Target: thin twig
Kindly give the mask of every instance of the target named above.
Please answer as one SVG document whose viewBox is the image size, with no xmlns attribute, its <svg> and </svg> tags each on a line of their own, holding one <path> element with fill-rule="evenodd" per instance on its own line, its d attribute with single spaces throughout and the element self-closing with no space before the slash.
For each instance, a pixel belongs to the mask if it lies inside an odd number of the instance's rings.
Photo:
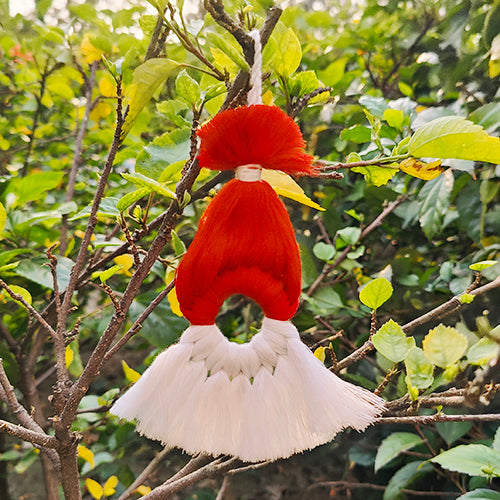
<svg viewBox="0 0 500 500">
<path fill-rule="evenodd" d="M 145 309 L 126 333 L 120 338 L 121 339 L 112 346 L 103 358 L 103 363 L 107 362 L 110 358 L 128 342 L 132 336 L 139 332 L 142 327 L 142 325 L 147 318 L 162 301 L 174 287 L 174 281 L 171 281 Z"/>
<path fill-rule="evenodd" d="M 155 455 L 155 456 L 127 489 L 117 500 L 127 500 L 139 486 L 145 482 L 158 466 L 165 458 L 169 454 L 172 449 L 171 447 L 165 447 L 165 448 Z"/>
<path fill-rule="evenodd" d="M 203 479 L 214 477 L 231 469 L 231 468 L 240 461 L 235 458 L 229 458 L 225 460 L 221 458 L 214 460 L 203 467 L 177 480 L 169 482 L 158 487 L 153 490 L 147 495 L 141 498 L 145 500 L 160 500 L 169 498 L 175 493 Z"/>
<path fill-rule="evenodd" d="M 410 331 L 423 324 L 433 320 L 452 310 L 456 310 L 464 305 L 459 299 L 467 292 L 465 292 L 455 296 L 446 302 L 438 306 L 427 313 L 406 324 L 402 327 L 405 332 Z M 470 295 L 478 296 L 488 292 L 500 286 L 500 275 L 496 279 L 480 287 L 470 291 Z"/>
<path fill-rule="evenodd" d="M 375 420 L 373 424 L 418 424 L 427 425 L 440 422 L 493 422 L 500 421 L 500 413 L 494 414 L 475 414 L 453 415 L 439 413 L 434 415 L 422 415 L 394 417 L 380 417 Z"/>
<path fill-rule="evenodd" d="M 311 296 L 329 274 L 333 270 L 338 267 L 341 262 L 346 258 L 348 253 L 353 250 L 353 245 L 349 244 L 335 260 L 333 263 L 325 265 L 317 279 L 313 282 L 306 292 L 306 296 Z M 362 241 L 365 237 L 382 224 L 383 220 L 397 208 L 402 203 L 407 199 L 407 196 L 401 196 L 401 197 L 387 205 L 384 209 L 361 233 L 358 243 Z"/>
<path fill-rule="evenodd" d="M 371 483 L 362 483 L 346 481 L 326 481 L 313 484 L 307 488 L 306 492 L 316 488 L 323 487 L 338 488 L 343 490 L 358 489 L 369 489 L 383 491 L 387 490 L 387 486 Z M 401 489 L 402 493 L 410 495 L 428 497 L 436 496 L 437 497 L 456 496 L 458 492 L 444 492 L 424 491 L 408 489 Z"/>
<path fill-rule="evenodd" d="M 95 82 L 98 62 L 94 61 L 90 67 L 90 76 L 85 79 L 85 97 L 86 101 L 84 113 L 78 131 L 75 143 L 75 147 L 72 164 L 68 178 L 68 182 L 65 200 L 67 203 L 73 199 L 75 188 L 78 169 L 82 161 L 83 143 L 87 128 L 89 118 L 92 107 L 92 93 Z M 62 216 L 61 225 L 59 255 L 65 255 L 68 242 L 68 222 L 69 216 L 66 214 Z"/>
</svg>

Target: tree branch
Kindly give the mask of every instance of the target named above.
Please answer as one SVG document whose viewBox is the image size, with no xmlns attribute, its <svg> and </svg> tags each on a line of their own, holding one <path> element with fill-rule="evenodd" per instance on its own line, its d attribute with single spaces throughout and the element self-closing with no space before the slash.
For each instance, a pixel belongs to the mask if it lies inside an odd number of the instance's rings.
<svg viewBox="0 0 500 500">
<path fill-rule="evenodd" d="M 353 245 L 349 244 L 335 260 L 332 264 L 325 264 L 319 276 L 310 286 L 306 293 L 307 296 L 311 296 L 317 289 L 332 270 L 339 266 L 340 263 L 344 261 L 348 253 L 352 251 Z M 362 241 L 365 237 L 382 224 L 383 220 L 397 208 L 402 203 L 407 199 L 407 196 L 402 196 L 394 201 L 389 203 L 384 209 L 361 233 L 358 243 Z"/>
<path fill-rule="evenodd" d="M 127 500 L 140 485 L 145 482 L 158 466 L 165 458 L 169 454 L 172 449 L 171 447 L 166 447 L 159 452 L 136 478 L 133 482 L 127 489 L 117 500 Z"/>
<path fill-rule="evenodd" d="M 406 324 L 402 327 L 405 332 L 408 332 L 425 323 L 436 319 L 451 311 L 455 311 L 465 305 L 465 304 L 460 301 L 460 297 L 468 293 L 474 296 L 478 296 L 488 292 L 500 286 L 500 275 L 496 279 L 474 290 L 470 290 L 469 292 L 464 292 L 455 296 L 449 300 L 425 314 Z"/>
<path fill-rule="evenodd" d="M 75 143 L 75 149 L 72 164 L 68 178 L 67 193 L 66 191 L 65 202 L 72 201 L 74 193 L 78 169 L 82 161 L 83 141 L 87 130 L 87 126 L 92 106 L 92 93 L 94 85 L 98 63 L 95 61 L 91 64 L 90 71 L 90 75 L 85 81 L 86 86 L 85 95 L 86 102 L 84 114 L 79 127 Z M 61 226 L 59 255 L 65 255 L 68 243 L 67 239 L 68 235 L 68 214 L 62 215 Z"/>
</svg>

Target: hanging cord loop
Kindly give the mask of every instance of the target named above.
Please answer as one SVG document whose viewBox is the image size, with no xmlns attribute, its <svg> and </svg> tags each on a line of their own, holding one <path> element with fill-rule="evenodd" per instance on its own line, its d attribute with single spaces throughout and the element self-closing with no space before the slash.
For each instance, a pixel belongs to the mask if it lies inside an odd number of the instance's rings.
<svg viewBox="0 0 500 500">
<path fill-rule="evenodd" d="M 247 99 L 248 105 L 257 104 L 262 104 L 262 48 L 260 36 L 260 33 L 256 28 L 249 33 L 249 35 L 254 41 L 254 61 L 250 73 L 250 90 Z"/>
<path fill-rule="evenodd" d="M 247 99 L 248 105 L 255 105 L 262 104 L 262 49 L 259 30 L 254 29 L 248 35 L 254 39 L 254 61 L 250 73 L 250 90 Z M 261 166 L 256 164 L 238 166 L 235 170 L 235 178 L 247 182 L 255 182 L 261 180 Z"/>
</svg>

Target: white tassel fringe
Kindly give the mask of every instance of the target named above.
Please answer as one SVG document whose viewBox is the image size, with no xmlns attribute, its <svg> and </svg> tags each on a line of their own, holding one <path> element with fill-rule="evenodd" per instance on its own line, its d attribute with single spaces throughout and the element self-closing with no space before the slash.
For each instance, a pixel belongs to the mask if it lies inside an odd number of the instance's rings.
<svg viewBox="0 0 500 500">
<path fill-rule="evenodd" d="M 329 371 L 301 341 L 297 329 L 289 322 L 265 318 L 260 332 L 249 343 L 241 345 L 228 341 L 215 325 L 189 327 L 183 334 L 179 343 L 161 353 L 135 384 L 111 409 L 111 413 L 128 420 L 136 419 L 138 432 L 171 446 L 177 446 L 192 454 L 203 452 L 216 456 L 222 454 L 232 455 L 248 462 L 280 459 L 330 441 L 340 431 L 347 427 L 363 431 L 384 409 L 384 401 L 370 392 L 344 381 Z"/>
</svg>

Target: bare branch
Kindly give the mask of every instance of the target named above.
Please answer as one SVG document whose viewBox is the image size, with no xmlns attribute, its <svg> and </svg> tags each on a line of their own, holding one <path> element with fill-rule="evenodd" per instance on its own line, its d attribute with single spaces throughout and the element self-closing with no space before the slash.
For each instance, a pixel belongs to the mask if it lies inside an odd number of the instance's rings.
<svg viewBox="0 0 500 500">
<path fill-rule="evenodd" d="M 472 291 L 459 294 L 425 314 L 406 324 L 402 327 L 405 332 L 411 331 L 418 326 L 438 318 L 451 311 L 455 311 L 465 305 L 459 300 L 465 293 L 469 293 L 474 296 L 478 296 L 488 292 L 500 286 L 500 275 L 496 279 Z"/>
<path fill-rule="evenodd" d="M 240 461 L 235 458 L 218 458 L 201 468 L 179 479 L 167 482 L 151 491 L 149 494 L 142 497 L 145 500 L 160 500 L 170 498 L 171 495 L 203 479 L 214 477 L 231 469 L 231 468 Z"/>
<path fill-rule="evenodd" d="M 352 245 L 348 245 L 332 264 L 325 264 L 319 276 L 310 286 L 306 293 L 307 296 L 311 296 L 329 274 L 333 270 L 338 267 L 340 263 L 344 261 L 348 253 L 352 251 L 353 247 Z M 359 239 L 359 243 L 361 241 L 376 228 L 380 226 L 385 218 L 390 214 L 402 203 L 407 199 L 407 196 L 401 196 L 401 197 L 387 205 L 384 209 L 362 232 Z"/>
<path fill-rule="evenodd" d="M 45 320 L 38 312 L 35 308 L 34 308 L 19 294 L 13 291 L 4 281 L 0 279 L 0 288 L 3 288 L 9 295 L 12 299 L 22 304 L 40 323 L 43 327 L 47 329 L 53 338 L 57 336 L 55 331 Z"/>
<path fill-rule="evenodd" d="M 137 319 L 125 335 L 123 335 L 117 343 L 111 348 L 109 350 L 104 357 L 103 363 L 107 362 L 119 349 L 121 349 L 130 338 L 140 331 L 144 322 L 147 318 L 168 294 L 174 288 L 174 281 L 170 282 L 146 308 Z"/>
<path fill-rule="evenodd" d="M 57 448 L 58 444 L 57 439 L 44 433 L 33 431 L 21 426 L 13 424 L 4 420 L 0 420 L 0 432 L 5 432 L 14 437 L 16 437 L 43 448 Z"/>
<path fill-rule="evenodd" d="M 374 424 L 422 424 L 427 425 L 439 422 L 491 422 L 500 421 L 500 413 L 494 414 L 478 414 L 450 415 L 438 413 L 434 415 L 402 416 L 400 417 L 380 417 L 375 420 Z"/>
</svg>

